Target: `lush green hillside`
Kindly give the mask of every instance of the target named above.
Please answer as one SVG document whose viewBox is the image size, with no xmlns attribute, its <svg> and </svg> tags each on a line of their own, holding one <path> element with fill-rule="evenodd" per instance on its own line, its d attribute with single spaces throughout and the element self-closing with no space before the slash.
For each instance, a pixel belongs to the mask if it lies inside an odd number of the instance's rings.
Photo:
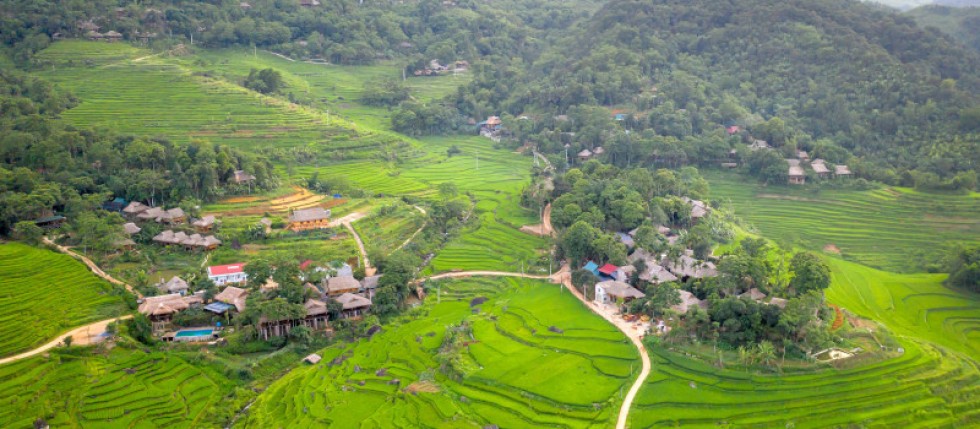
<svg viewBox="0 0 980 429">
<path fill-rule="evenodd" d="M 228 380 L 217 374 L 199 368 L 178 357 L 159 352 L 148 352 L 118 347 L 103 354 L 73 353 L 56 352 L 49 358 L 34 358 L 0 366 L 0 400 L 4 405 L 0 410 L 0 426 L 11 428 L 28 428 L 38 418 L 44 418 L 52 427 L 69 428 L 127 428 L 131 427 L 152 428 L 194 428 L 203 426 L 202 418 L 205 410 L 220 401 L 230 387 Z"/>
<path fill-rule="evenodd" d="M 867 191 L 831 190 L 816 191 L 778 186 L 767 187 L 745 181 L 732 174 L 706 174 L 711 183 L 712 199 L 731 206 L 738 217 L 770 239 L 819 251 L 828 246 L 835 246 L 845 259 L 894 272 L 921 272 L 946 255 L 947 246 L 956 243 L 980 243 L 980 194 L 956 195 L 928 194 L 897 187 Z"/>
<path fill-rule="evenodd" d="M 632 372 L 640 369 L 635 349 L 618 330 L 587 310 L 568 292 L 561 293 L 555 285 L 502 279 L 466 279 L 443 284 L 421 309 L 411 312 L 403 321 L 383 327 L 377 335 L 350 345 L 339 345 L 324 351 L 325 359 L 319 364 L 295 369 L 261 394 L 239 427 L 331 425 L 335 427 L 363 426 L 382 427 L 456 427 L 494 424 L 504 427 L 552 426 L 571 427 L 609 426 L 617 415 L 620 389 L 630 384 Z M 469 302 L 476 297 L 490 298 L 486 302 L 473 309 Z M 457 381 L 446 376 L 446 371 L 465 374 Z"/>
<path fill-rule="evenodd" d="M 2 243 L 0 247 L 0 328 L 0 356 L 13 354 L 45 343 L 58 334 L 87 323 L 105 319 L 122 314 L 126 308 L 122 297 L 106 282 L 92 274 L 83 264 L 68 256 L 15 243 Z"/>
<path fill-rule="evenodd" d="M 935 5 L 927 5 L 910 10 L 906 14 L 914 19 L 920 25 L 924 27 L 932 27 L 950 36 L 961 43 L 980 52 L 980 31 L 976 31 L 980 26 L 980 6 L 960 8 L 956 7 Z"/>
</svg>

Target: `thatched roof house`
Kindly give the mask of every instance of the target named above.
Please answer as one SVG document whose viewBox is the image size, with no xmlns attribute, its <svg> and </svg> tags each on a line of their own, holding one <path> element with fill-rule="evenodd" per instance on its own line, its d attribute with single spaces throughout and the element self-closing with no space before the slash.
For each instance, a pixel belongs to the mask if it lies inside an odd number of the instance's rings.
<svg viewBox="0 0 980 429">
<path fill-rule="evenodd" d="M 757 302 L 761 301 L 766 298 L 767 295 L 762 292 L 757 288 L 752 288 L 747 291 L 737 296 L 740 298 L 747 298 Z"/>
<path fill-rule="evenodd" d="M 327 281 L 327 294 L 331 296 L 357 292 L 361 287 L 361 283 L 356 280 L 353 276 L 345 275 L 330 277 Z"/>
<path fill-rule="evenodd" d="M 138 310 L 140 313 L 156 319 L 165 318 L 169 317 L 178 312 L 185 310 L 190 307 L 191 303 L 192 297 L 184 297 L 177 293 L 150 297 L 145 298 L 143 302 L 139 305 Z"/>
<path fill-rule="evenodd" d="M 128 235 L 133 235 L 139 233 L 142 229 L 134 223 L 130 222 L 124 224 L 123 227 L 124 232 Z"/>
<path fill-rule="evenodd" d="M 829 169 L 823 161 L 818 159 L 819 160 L 815 160 L 810 164 L 811 168 L 818 177 L 825 177 L 831 173 Z"/>
<path fill-rule="evenodd" d="M 310 364 L 315 364 L 319 363 L 322 359 L 323 358 L 319 355 L 315 353 L 314 353 L 307 356 L 303 359 L 305 363 L 306 362 Z"/>
<path fill-rule="evenodd" d="M 122 211 L 126 214 L 131 215 L 136 215 L 150 209 L 150 207 L 139 202 L 133 202 L 129 203 Z"/>
<path fill-rule="evenodd" d="M 232 286 L 228 286 L 213 298 L 214 300 L 234 306 L 238 312 L 243 312 L 246 307 L 246 299 L 248 295 L 248 291 L 244 289 Z"/>
<path fill-rule="evenodd" d="M 835 166 L 835 176 L 840 177 L 850 177 L 852 174 L 847 165 L 839 164 Z"/>
<path fill-rule="evenodd" d="M 216 222 L 216 217 L 212 215 L 207 215 L 191 223 L 198 231 L 202 232 L 206 232 L 212 229 Z"/>
<path fill-rule="evenodd" d="M 337 297 L 333 298 L 337 302 L 341 303 L 343 307 L 342 314 L 345 318 L 357 317 L 365 313 L 371 307 L 372 303 L 370 299 L 353 293 L 345 293 Z"/>
<path fill-rule="evenodd" d="M 700 300 L 691 293 L 691 292 L 683 290 L 679 290 L 681 302 L 671 307 L 671 309 L 678 313 L 684 314 L 691 308 L 696 307 L 707 308 L 707 302 Z"/>
<path fill-rule="evenodd" d="M 176 293 L 181 295 L 185 295 L 189 288 L 188 283 L 184 280 L 177 276 L 173 276 L 171 279 L 165 282 L 161 281 L 161 282 L 157 284 L 157 288 L 162 292 L 171 294 Z"/>
<path fill-rule="evenodd" d="M 694 258 L 692 252 L 689 250 L 684 252 L 681 256 L 673 259 L 664 258 L 661 265 L 665 267 L 673 274 L 681 278 L 697 278 L 714 277 L 718 275 L 715 265 L 711 262 L 707 261 L 700 261 Z"/>
<path fill-rule="evenodd" d="M 780 309 L 784 309 L 786 306 L 788 302 L 786 299 L 774 297 L 770 299 L 769 303 L 770 305 L 774 305 L 780 308 Z"/>
<path fill-rule="evenodd" d="M 801 185 L 805 183 L 805 173 L 802 167 L 798 166 L 789 166 L 788 171 L 788 183 Z"/>
</svg>

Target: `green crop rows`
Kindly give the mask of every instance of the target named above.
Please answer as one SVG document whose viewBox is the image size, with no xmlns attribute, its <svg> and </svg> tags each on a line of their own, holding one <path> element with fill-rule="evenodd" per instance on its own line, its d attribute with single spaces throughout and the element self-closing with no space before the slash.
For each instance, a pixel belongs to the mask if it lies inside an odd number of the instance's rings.
<svg viewBox="0 0 980 429">
<path fill-rule="evenodd" d="M 442 284 L 424 306 L 396 324 L 384 327 L 380 334 L 348 346 L 336 346 L 326 350 L 321 364 L 297 369 L 272 385 L 257 400 L 240 427 L 357 427 L 455 427 L 494 424 L 504 427 L 586 427 L 610 425 L 617 415 L 620 390 L 628 387 L 639 367 L 635 349 L 614 327 L 592 314 L 567 292 L 562 293 L 555 285 L 509 279 L 467 279 Z M 461 380 L 452 380 L 441 371 L 437 355 L 449 325 L 458 325 L 465 320 L 472 325 L 472 339 L 463 350 L 461 359 L 469 370 Z M 487 296 L 478 313 L 471 311 L 470 299 Z M 411 393 L 418 382 L 435 388 Z M 553 326 L 564 331 L 559 334 L 548 329 Z"/>
<path fill-rule="evenodd" d="M 865 191 L 826 190 L 816 194 L 806 189 L 775 186 L 766 188 L 742 181 L 734 175 L 715 173 L 708 175 L 713 199 L 731 203 L 736 215 L 755 227 L 768 238 L 818 250 L 830 244 L 840 249 L 844 258 L 885 270 L 899 272 L 923 271 L 923 259 L 933 259 L 944 251 L 943 245 L 959 242 L 980 242 L 980 195 L 959 196 L 955 195 L 924 194 L 901 188 L 894 188 Z"/>
<path fill-rule="evenodd" d="M 90 272 L 84 265 L 68 256 L 15 243 L 0 244 L 0 356 L 10 355 L 43 344 L 58 334 L 88 323 L 121 314 L 126 307 L 119 296 L 110 294 L 111 286 Z"/>
<path fill-rule="evenodd" d="M 805 374 L 764 376 L 724 370 L 658 349 L 653 351 L 654 370 L 641 391 L 631 415 L 631 427 L 730 427 L 785 427 L 804 428 L 849 427 L 913 428 L 972 427 L 980 423 L 980 373 L 975 362 L 957 354 L 916 342 L 907 342 L 902 356 L 848 370 L 828 370 Z"/>
<path fill-rule="evenodd" d="M 52 427 L 69 428 L 95 427 L 99 428 L 152 427 L 199 427 L 198 421 L 207 408 L 221 399 L 229 383 L 220 376 L 203 371 L 179 358 L 160 353 L 149 353 L 117 347 L 104 355 L 77 356 L 69 354 L 53 354 L 51 358 L 34 358 L 0 366 L 0 427 L 29 427 L 37 417 L 45 418 Z"/>
<path fill-rule="evenodd" d="M 849 262 L 833 258 L 826 258 L 832 270 L 832 285 L 826 294 L 829 300 L 855 313 L 883 323 L 895 332 L 928 340 L 970 355 L 974 359 L 980 359 L 980 298 L 974 294 L 962 293 L 942 286 L 941 282 L 945 275 L 935 274 L 912 274 L 906 275 L 883 272 Z"/>
</svg>

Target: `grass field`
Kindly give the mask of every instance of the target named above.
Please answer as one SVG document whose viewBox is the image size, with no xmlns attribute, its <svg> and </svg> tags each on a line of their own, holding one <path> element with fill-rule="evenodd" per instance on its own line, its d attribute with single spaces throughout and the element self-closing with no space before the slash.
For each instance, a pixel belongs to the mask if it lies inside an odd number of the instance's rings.
<svg viewBox="0 0 980 429">
<path fill-rule="evenodd" d="M 112 288 L 108 283 L 95 276 L 81 263 L 65 255 L 16 243 L 0 244 L 0 356 L 11 355 L 45 343 L 58 334 L 87 323 L 105 319 L 121 314 L 127 310 L 120 295 L 111 294 Z"/>
<path fill-rule="evenodd" d="M 177 357 L 158 352 L 146 352 L 118 347 L 102 355 L 85 353 L 78 355 L 56 352 L 49 358 L 34 358 L 0 366 L 0 426 L 8 428 L 28 428 L 36 418 L 43 417 L 52 427 L 63 428 L 190 428 L 202 426 L 201 419 L 208 407 L 221 400 L 230 384 L 224 377 L 196 367 Z"/>
<path fill-rule="evenodd" d="M 509 279 L 483 278 L 442 283 L 440 299 L 432 299 L 398 323 L 387 326 L 376 336 L 353 344 L 325 349 L 322 363 L 296 369 L 269 387 L 257 400 L 239 427 L 446 427 L 479 427 L 492 423 L 504 427 L 608 427 L 617 415 L 620 389 L 629 386 L 631 370 L 639 367 L 636 351 L 618 330 L 593 314 L 568 293 L 561 294 L 555 285 Z M 456 382 L 440 371 L 437 355 L 450 325 L 458 326 L 465 321 L 472 327 L 472 338 L 462 350 L 459 359 L 466 375 Z M 472 311 L 469 302 L 476 297 L 488 297 L 478 314 Z M 565 331 L 561 334 L 548 330 L 552 326 Z"/>
<path fill-rule="evenodd" d="M 964 195 L 925 194 L 904 188 L 893 188 L 865 191 L 826 190 L 816 193 L 806 188 L 776 186 L 764 187 L 745 181 L 739 176 L 730 173 L 706 172 L 704 176 L 710 180 L 712 199 L 731 204 L 737 216 L 760 231 L 762 235 L 781 243 L 818 250 L 832 244 L 840 249 L 843 258 L 866 265 L 894 272 L 923 272 L 926 264 L 945 254 L 944 246 L 954 243 L 980 243 L 980 194 Z"/>
</svg>

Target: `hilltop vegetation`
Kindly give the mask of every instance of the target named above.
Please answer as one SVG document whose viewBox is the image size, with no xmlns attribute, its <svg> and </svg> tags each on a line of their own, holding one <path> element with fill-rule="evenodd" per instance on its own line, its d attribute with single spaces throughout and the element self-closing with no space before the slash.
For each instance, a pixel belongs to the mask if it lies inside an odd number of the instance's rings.
<svg viewBox="0 0 980 429">
<path fill-rule="evenodd" d="M 974 71 L 980 67 L 977 54 L 950 43 L 944 37 L 919 29 L 911 19 L 854 1 L 833 0 L 769 2 L 765 1 L 733 2 L 647 0 L 607 2 L 588 23 L 582 23 L 529 64 L 496 55 L 488 66 L 475 68 L 474 80 L 453 99 L 461 113 L 478 118 L 497 113 L 534 116 L 536 120 L 512 128 L 516 138 L 534 143 L 542 150 L 558 154 L 568 142 L 572 151 L 603 146 L 606 160 L 621 166 L 634 163 L 674 166 L 695 163 L 708 166 L 725 160 L 727 151 L 753 139 L 765 139 L 787 157 L 800 148 L 832 162 L 848 163 L 858 176 L 894 184 L 933 186 L 966 174 L 959 188 L 973 189 L 978 141 L 976 114 L 980 81 Z M 727 137 L 724 128 L 733 125 L 742 129 L 735 137 Z M 622 113 L 621 121 L 613 121 L 613 113 Z"/>
<path fill-rule="evenodd" d="M 57 335 L 75 327 L 121 314 L 127 310 L 122 293 L 94 275 L 82 264 L 68 256 L 15 243 L 0 244 L 0 274 L 3 295 L 0 301 L 0 352 L 0 356 L 11 355 L 45 343 Z"/>
<path fill-rule="evenodd" d="M 977 30 L 980 26 L 980 4 L 972 7 L 957 7 L 934 4 L 915 8 L 905 13 L 911 17 L 920 25 L 927 28 L 934 28 L 948 35 L 959 42 L 976 51 L 980 51 L 980 34 Z"/>
</svg>

